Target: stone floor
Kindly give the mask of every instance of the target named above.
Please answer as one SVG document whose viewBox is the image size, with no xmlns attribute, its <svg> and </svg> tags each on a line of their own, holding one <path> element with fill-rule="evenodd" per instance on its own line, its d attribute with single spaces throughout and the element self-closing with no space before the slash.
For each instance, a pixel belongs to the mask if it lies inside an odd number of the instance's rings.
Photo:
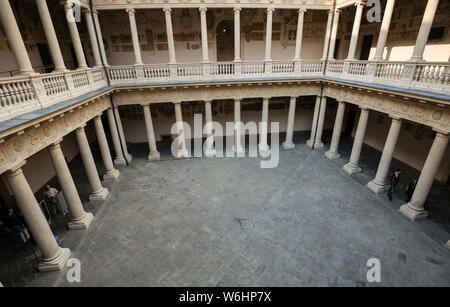
<svg viewBox="0 0 450 307">
<path fill-rule="evenodd" d="M 110 197 L 103 203 L 85 203 L 86 209 L 96 216 L 89 230 L 81 231 L 67 231 L 62 226 L 64 221 L 55 221 L 52 227 L 61 238 L 58 244 L 72 249 L 72 256 L 81 260 L 82 282 L 69 284 L 66 280 L 66 272 L 37 273 L 32 270 L 35 263 L 31 249 L 11 243 L 9 249 L 3 248 L 8 237 L 0 237 L 0 281 L 6 286 L 356 286 L 432 286 L 450 286 L 450 251 L 443 246 L 450 237 L 446 220 L 437 215 L 426 221 L 410 222 L 397 213 L 403 194 L 399 191 L 394 202 L 389 202 L 385 195 L 375 195 L 365 188 L 364 184 L 373 178 L 376 168 L 376 156 L 381 154 L 368 147 L 363 148 L 361 163 L 364 173 L 351 178 L 341 169 L 348 159 L 352 140 L 343 138 L 341 149 L 344 158 L 332 162 L 325 158 L 322 151 L 313 151 L 304 145 L 307 134 L 296 134 L 297 149 L 293 151 L 281 151 L 279 167 L 272 169 L 260 169 L 259 158 L 173 159 L 168 156 L 168 147 L 160 146 L 163 157 L 162 161 L 150 163 L 146 159 L 146 146 L 140 144 L 129 147 L 135 158 L 131 165 L 122 169 L 119 181 L 105 183 L 111 190 Z M 369 284 L 366 279 L 366 261 L 372 257 L 381 260 L 381 284 Z M 88 187 L 78 160 L 71 164 L 83 201 L 87 200 Z M 438 204 L 449 204 L 449 197 L 436 196 L 441 190 L 448 191 L 448 185 L 433 187 L 433 194 Z M 418 175 L 408 167 L 398 164 L 405 172 L 405 181 Z"/>
</svg>

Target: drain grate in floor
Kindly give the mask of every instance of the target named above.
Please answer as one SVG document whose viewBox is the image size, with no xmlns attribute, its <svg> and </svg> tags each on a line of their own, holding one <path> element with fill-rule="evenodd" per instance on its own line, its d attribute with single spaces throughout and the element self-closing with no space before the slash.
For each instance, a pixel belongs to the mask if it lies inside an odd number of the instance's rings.
<svg viewBox="0 0 450 307">
<path fill-rule="evenodd" d="M 254 225 L 251 219 L 242 219 L 240 220 L 239 220 L 242 230 L 247 230 L 254 229 Z"/>
</svg>

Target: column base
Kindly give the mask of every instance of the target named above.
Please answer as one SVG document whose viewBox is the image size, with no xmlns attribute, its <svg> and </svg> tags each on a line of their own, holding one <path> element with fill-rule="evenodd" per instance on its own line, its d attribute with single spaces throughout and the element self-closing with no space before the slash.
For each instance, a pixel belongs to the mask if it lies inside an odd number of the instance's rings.
<svg viewBox="0 0 450 307">
<path fill-rule="evenodd" d="M 89 201 L 102 201 L 106 199 L 109 193 L 108 189 L 106 188 L 102 188 L 99 192 L 93 193 L 89 195 Z"/>
<path fill-rule="evenodd" d="M 108 173 L 104 174 L 103 179 L 106 180 L 117 180 L 119 178 L 120 174 L 119 170 L 115 169 L 113 171 L 107 172 Z"/>
<path fill-rule="evenodd" d="M 182 149 L 184 150 L 179 150 L 176 157 L 180 159 L 183 158 L 187 158 L 189 157 L 189 153 L 188 153 L 187 149 Z"/>
<path fill-rule="evenodd" d="M 240 154 L 244 153 L 244 150 L 242 146 L 237 146 L 237 147 L 233 145 L 232 148 L 234 154 Z"/>
<path fill-rule="evenodd" d="M 367 184 L 367 188 L 371 191 L 376 194 L 380 194 L 385 193 L 389 190 L 388 185 L 384 184 L 377 183 L 374 179 Z"/>
<path fill-rule="evenodd" d="M 324 147 L 324 144 L 320 141 L 316 141 L 314 145 L 314 149 L 320 149 Z M 312 140 L 308 140 L 306 143 L 308 147 L 313 148 L 313 142 Z"/>
<path fill-rule="evenodd" d="M 409 203 L 400 207 L 399 212 L 400 213 L 409 219 L 409 220 L 414 221 L 426 219 L 428 216 L 428 212 L 423 209 L 421 210 L 419 210 L 415 208 Z"/>
<path fill-rule="evenodd" d="M 450 240 L 449 240 L 446 245 L 446 247 L 450 249 Z"/>
<path fill-rule="evenodd" d="M 72 221 L 68 223 L 68 228 L 72 230 L 88 229 L 93 219 L 93 214 L 89 212 L 88 212 L 84 218 L 78 221 Z"/>
<path fill-rule="evenodd" d="M 154 153 L 150 153 L 148 156 L 148 160 L 151 161 L 156 161 L 160 160 L 160 153 L 158 152 L 153 152 Z"/>
<path fill-rule="evenodd" d="M 123 158 L 116 158 L 114 161 L 114 165 L 119 166 L 127 165 L 127 161 Z"/>
<path fill-rule="evenodd" d="M 283 145 L 282 143 L 283 149 L 288 150 L 294 150 L 295 148 L 295 144 L 291 142 L 286 142 L 288 141 L 284 142 Z"/>
<path fill-rule="evenodd" d="M 340 154 L 336 152 L 327 151 L 325 154 L 326 157 L 330 160 L 336 160 L 340 158 Z"/>
<path fill-rule="evenodd" d="M 266 144 L 259 144 L 258 147 L 260 153 L 263 152 L 263 153 L 269 151 L 270 149 L 270 147 Z"/>
<path fill-rule="evenodd" d="M 206 156 L 204 157 L 210 158 L 214 158 L 216 155 L 216 150 L 214 149 L 206 149 L 204 155 Z"/>
<path fill-rule="evenodd" d="M 126 153 L 125 156 L 125 158 L 129 164 L 132 160 L 132 155 L 128 153 Z"/>
<path fill-rule="evenodd" d="M 357 165 L 355 165 L 348 163 L 345 166 L 344 164 L 343 170 L 350 175 L 360 173 L 362 172 L 362 169 Z"/>
<path fill-rule="evenodd" d="M 66 248 L 60 248 L 60 254 L 55 258 L 51 260 L 47 261 L 43 260 L 38 265 L 38 271 L 42 272 L 55 271 L 59 271 L 63 269 L 66 263 L 69 258 L 71 253 L 70 249 Z"/>
</svg>

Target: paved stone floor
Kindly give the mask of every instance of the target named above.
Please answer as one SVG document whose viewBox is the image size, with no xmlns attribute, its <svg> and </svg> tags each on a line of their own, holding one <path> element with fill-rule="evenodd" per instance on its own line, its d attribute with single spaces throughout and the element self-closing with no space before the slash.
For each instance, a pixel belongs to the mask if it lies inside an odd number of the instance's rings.
<svg viewBox="0 0 450 307">
<path fill-rule="evenodd" d="M 342 170 L 349 146 L 344 138 L 342 146 L 343 159 L 331 162 L 323 156 L 323 151 L 313 151 L 304 145 L 298 145 L 295 151 L 281 151 L 279 167 L 272 169 L 260 169 L 259 158 L 171 159 L 166 155 L 167 149 L 162 147 L 163 160 L 151 163 L 145 160 L 146 148 L 141 145 L 131 146 L 134 159 L 131 166 L 122 169 L 118 182 L 104 184 L 111 189 L 111 196 L 104 202 L 86 204 L 86 210 L 94 212 L 95 218 L 89 230 L 81 231 L 67 231 L 61 227 L 54 230 L 62 236 L 58 244 L 72 249 L 72 257 L 80 258 L 82 267 L 82 283 L 70 285 L 66 280 L 66 272 L 35 273 L 32 269 L 33 257 L 29 251 L 1 266 L 0 279 L 5 286 L 268 286 L 374 286 L 366 281 L 366 261 L 371 258 L 379 258 L 381 262 L 381 286 L 450 286 L 450 251 L 443 246 L 450 237 L 445 227 L 432 219 L 412 223 L 398 214 L 402 195 L 392 203 L 383 195 L 376 196 L 364 187 L 364 183 L 372 178 L 370 163 L 365 161 L 371 148 L 363 148 L 362 164 L 365 173 L 352 178 Z M 88 191 L 79 167 L 74 173 L 80 191 Z M 304 144 L 306 136 L 299 133 L 294 141 L 298 144 Z M 88 193 L 80 192 L 85 202 Z M 0 259 L 7 257 L 3 251 Z"/>
</svg>

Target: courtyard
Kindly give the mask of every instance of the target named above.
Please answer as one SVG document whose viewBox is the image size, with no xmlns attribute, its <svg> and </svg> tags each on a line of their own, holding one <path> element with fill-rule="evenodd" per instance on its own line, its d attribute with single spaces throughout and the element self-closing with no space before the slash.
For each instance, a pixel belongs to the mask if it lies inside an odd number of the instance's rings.
<svg viewBox="0 0 450 307">
<path fill-rule="evenodd" d="M 2 282 L 7 286 L 268 286 L 450 286 L 450 251 L 444 247 L 449 232 L 434 220 L 411 222 L 398 214 L 401 195 L 391 204 L 384 195 L 375 195 L 364 187 L 363 179 L 367 172 L 353 178 L 341 170 L 347 156 L 333 162 L 325 158 L 322 151 L 312 151 L 303 143 L 303 136 L 296 136 L 297 149 L 292 151 L 281 151 L 279 166 L 272 169 L 261 169 L 259 158 L 172 159 L 162 147 L 162 161 L 149 163 L 139 145 L 131 148 L 134 158 L 131 166 L 122 168 L 119 181 L 106 183 L 112 193 L 104 203 L 85 203 L 86 210 L 94 212 L 95 221 L 88 230 L 66 232 L 63 223 L 52 225 L 54 232 L 60 236 L 59 244 L 72 250 L 72 256 L 81 260 L 81 283 L 68 283 L 66 277 L 67 269 L 60 272 L 36 273 L 32 268 L 35 263 L 31 252 L 24 258 L 23 249 L 16 249 L 16 258 L 2 264 Z M 371 257 L 381 260 L 381 284 L 367 283 L 366 274 L 369 269 L 366 264 Z M 77 185 L 83 191 L 83 173 L 71 165 Z M 84 202 L 87 194 L 80 193 Z M 363 154 L 371 149 L 365 148 Z"/>
</svg>

